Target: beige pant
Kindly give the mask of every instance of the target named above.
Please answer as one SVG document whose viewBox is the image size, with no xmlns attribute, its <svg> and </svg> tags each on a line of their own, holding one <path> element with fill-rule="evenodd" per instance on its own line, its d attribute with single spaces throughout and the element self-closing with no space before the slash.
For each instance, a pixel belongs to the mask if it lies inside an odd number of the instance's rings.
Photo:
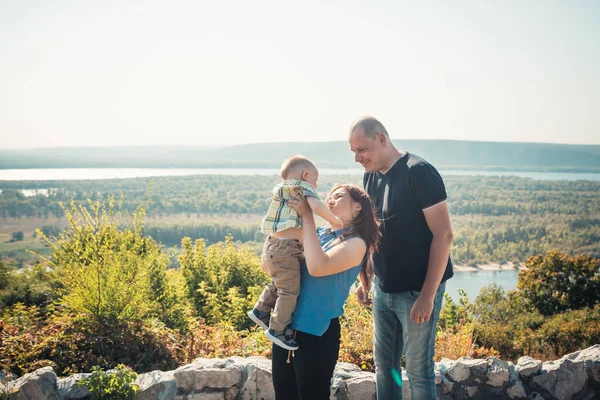
<svg viewBox="0 0 600 400">
<path fill-rule="evenodd" d="M 262 256 L 262 262 L 273 280 L 264 289 L 255 307 L 259 310 L 265 312 L 272 312 L 269 327 L 274 330 L 282 331 L 291 323 L 291 319 L 296 303 L 300 288 L 300 264 L 303 258 L 303 247 L 298 240 L 293 239 L 277 238 L 270 235 L 265 240 Z"/>
</svg>

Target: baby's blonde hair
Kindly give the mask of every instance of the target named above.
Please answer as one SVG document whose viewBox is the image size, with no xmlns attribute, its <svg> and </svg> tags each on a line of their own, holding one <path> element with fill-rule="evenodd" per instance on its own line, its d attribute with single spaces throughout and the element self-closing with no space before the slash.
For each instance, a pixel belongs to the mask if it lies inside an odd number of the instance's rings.
<svg viewBox="0 0 600 400">
<path fill-rule="evenodd" d="M 289 177 L 293 177 L 299 174 L 306 170 L 312 169 L 316 170 L 316 166 L 307 158 L 301 155 L 295 155 L 285 160 L 282 165 L 280 170 L 282 179 L 292 179 Z M 300 179 L 300 177 L 297 178 Z"/>
</svg>

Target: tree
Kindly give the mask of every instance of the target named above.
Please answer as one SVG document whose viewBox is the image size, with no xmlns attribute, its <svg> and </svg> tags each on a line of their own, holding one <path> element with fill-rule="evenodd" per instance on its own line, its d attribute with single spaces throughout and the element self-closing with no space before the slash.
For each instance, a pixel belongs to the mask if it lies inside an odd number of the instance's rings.
<svg viewBox="0 0 600 400">
<path fill-rule="evenodd" d="M 12 241 L 22 241 L 24 238 L 24 233 L 21 231 L 17 231 L 12 233 Z"/>
<path fill-rule="evenodd" d="M 525 299 L 543 315 L 549 316 L 567 311 L 581 309 L 585 307 L 593 308 L 594 305 L 600 302 L 600 259 L 581 255 L 572 257 L 557 251 L 551 251 L 544 255 L 533 256 L 528 260 L 526 265 L 528 269 L 520 273 L 517 284 Z"/>
<path fill-rule="evenodd" d="M 114 200 L 111 196 L 107 204 L 89 201 L 89 209 L 73 202 L 63 210 L 71 228 L 60 233 L 57 245 L 42 234 L 45 242 L 54 248 L 54 253 L 47 261 L 64 285 L 62 303 L 76 313 L 90 314 L 99 323 L 115 323 L 144 320 L 150 317 L 156 317 L 164 321 L 166 315 L 175 304 L 169 291 L 165 272 L 169 258 L 161 252 L 161 248 L 152 238 L 142 236 L 142 228 L 145 210 L 140 204 L 130 220 L 126 218 L 116 209 Z"/>
</svg>

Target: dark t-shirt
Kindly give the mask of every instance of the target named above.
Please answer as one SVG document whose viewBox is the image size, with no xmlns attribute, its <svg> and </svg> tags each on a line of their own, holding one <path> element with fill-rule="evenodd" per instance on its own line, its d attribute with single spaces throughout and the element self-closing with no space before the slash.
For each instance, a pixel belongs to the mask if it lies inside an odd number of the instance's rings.
<svg viewBox="0 0 600 400">
<path fill-rule="evenodd" d="M 420 291 L 424 283 L 428 267 L 431 243 L 433 236 L 426 222 L 423 210 L 446 200 L 447 196 L 442 178 L 434 167 L 418 156 L 405 152 L 387 172 L 365 173 L 363 180 L 364 188 L 370 196 L 381 224 L 382 237 L 379 244 L 378 252 L 372 255 L 374 271 L 383 292 L 393 293 L 411 290 Z M 453 276 L 452 264 L 449 257 L 442 282 Z"/>
</svg>

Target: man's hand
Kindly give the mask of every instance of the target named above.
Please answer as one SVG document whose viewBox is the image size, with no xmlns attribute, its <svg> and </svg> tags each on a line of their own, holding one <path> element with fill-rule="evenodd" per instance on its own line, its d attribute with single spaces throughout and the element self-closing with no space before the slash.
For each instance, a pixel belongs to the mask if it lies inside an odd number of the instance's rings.
<svg viewBox="0 0 600 400">
<path fill-rule="evenodd" d="M 372 301 L 369 297 L 369 293 L 365 291 L 361 283 L 357 288 L 356 292 L 356 296 L 359 303 L 365 306 L 367 306 L 372 305 Z"/>
<path fill-rule="evenodd" d="M 411 310 L 410 318 L 412 322 L 417 323 L 424 323 L 428 322 L 431 317 L 434 305 L 433 299 L 426 299 L 422 297 L 424 296 L 419 296 L 415 301 Z"/>
</svg>

